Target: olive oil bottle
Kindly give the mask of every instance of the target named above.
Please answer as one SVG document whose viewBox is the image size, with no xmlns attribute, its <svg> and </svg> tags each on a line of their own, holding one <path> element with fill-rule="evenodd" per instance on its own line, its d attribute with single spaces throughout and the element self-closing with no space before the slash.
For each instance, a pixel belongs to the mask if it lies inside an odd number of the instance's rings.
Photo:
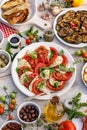
<svg viewBox="0 0 87 130">
<path fill-rule="evenodd" d="M 61 118 L 64 114 L 64 108 L 61 102 L 60 102 L 58 97 L 56 96 L 52 97 L 52 99 L 50 101 L 46 106 L 44 110 L 45 117 L 47 121 L 51 122 L 55 122 Z"/>
</svg>

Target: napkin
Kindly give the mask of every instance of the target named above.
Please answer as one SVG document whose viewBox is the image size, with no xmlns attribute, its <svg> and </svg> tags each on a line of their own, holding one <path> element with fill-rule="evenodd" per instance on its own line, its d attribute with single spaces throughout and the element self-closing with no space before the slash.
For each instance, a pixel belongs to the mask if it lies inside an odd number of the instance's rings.
<svg viewBox="0 0 87 130">
<path fill-rule="evenodd" d="M 0 28 L 4 34 L 5 39 L 6 38 L 10 36 L 12 34 L 17 33 L 17 30 L 1 22 L 0 23 Z"/>
</svg>

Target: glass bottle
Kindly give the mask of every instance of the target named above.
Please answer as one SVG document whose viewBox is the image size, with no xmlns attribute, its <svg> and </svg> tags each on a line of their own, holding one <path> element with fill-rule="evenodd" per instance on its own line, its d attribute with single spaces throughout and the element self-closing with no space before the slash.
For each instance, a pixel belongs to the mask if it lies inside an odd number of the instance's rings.
<svg viewBox="0 0 87 130">
<path fill-rule="evenodd" d="M 57 96 L 53 96 L 51 100 L 50 99 L 50 103 L 49 101 L 44 110 L 45 117 L 47 121 L 51 122 L 55 122 L 61 118 L 64 114 L 64 109 L 63 104 L 59 101 L 59 97 Z"/>
</svg>

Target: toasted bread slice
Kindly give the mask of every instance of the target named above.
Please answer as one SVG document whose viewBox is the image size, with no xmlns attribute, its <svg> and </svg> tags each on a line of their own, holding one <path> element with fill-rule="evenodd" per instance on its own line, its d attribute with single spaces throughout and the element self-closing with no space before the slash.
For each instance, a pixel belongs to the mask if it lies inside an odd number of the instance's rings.
<svg viewBox="0 0 87 130">
<path fill-rule="evenodd" d="M 25 3 L 26 0 L 11 0 L 6 2 L 0 7 L 4 10 L 8 10 L 18 5 Z"/>
<path fill-rule="evenodd" d="M 13 13 L 9 15 L 5 15 L 4 18 L 11 24 L 21 23 L 22 22 L 26 19 L 27 19 L 27 17 L 29 14 L 28 9 L 23 9 L 25 10 L 21 10 L 17 12 Z"/>
<path fill-rule="evenodd" d="M 6 15 L 12 15 L 10 14 L 15 13 L 21 10 L 28 9 L 29 11 L 30 5 L 31 4 L 25 3 L 21 5 L 19 5 L 9 10 L 5 11 L 2 13 L 2 17 Z"/>
<path fill-rule="evenodd" d="M 84 73 L 83 75 L 83 79 L 87 84 L 87 73 Z"/>
<path fill-rule="evenodd" d="M 85 73 L 87 73 L 87 65 L 84 70 Z"/>
</svg>

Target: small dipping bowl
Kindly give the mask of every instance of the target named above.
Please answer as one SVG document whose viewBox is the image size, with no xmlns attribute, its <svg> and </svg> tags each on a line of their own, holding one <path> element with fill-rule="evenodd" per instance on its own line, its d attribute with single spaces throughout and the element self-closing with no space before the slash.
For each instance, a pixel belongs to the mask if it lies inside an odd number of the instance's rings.
<svg viewBox="0 0 87 130">
<path fill-rule="evenodd" d="M 8 52 L 4 50 L 0 50 L 0 72 L 3 72 L 7 70 L 10 65 L 11 61 L 11 58 Z"/>
<path fill-rule="evenodd" d="M 41 114 L 41 110 L 38 104 L 37 104 L 33 102 L 27 101 L 23 103 L 18 107 L 17 112 L 18 119 L 24 124 L 28 124 L 35 123 L 40 116 Z"/>
<path fill-rule="evenodd" d="M 17 34 L 13 34 L 9 36 L 8 41 L 12 47 L 18 47 L 21 42 L 21 39 L 19 35 Z"/>
<path fill-rule="evenodd" d="M 11 130 L 11 129 L 8 128 L 6 129 L 6 126 L 9 125 L 11 123 L 11 124 L 14 124 L 14 126 L 16 129 L 17 125 L 19 125 L 20 129 L 17 129 L 17 130 L 23 130 L 23 128 L 22 128 L 21 124 L 18 121 L 12 120 L 11 121 L 7 121 L 3 123 L 2 126 L 0 127 L 0 130 L 5 130 L 5 129 L 7 130 L 8 129 Z M 4 128 L 5 127 L 5 128 Z"/>
<path fill-rule="evenodd" d="M 3 44 L 4 40 L 4 35 L 2 31 L 0 29 L 0 46 Z"/>
</svg>

